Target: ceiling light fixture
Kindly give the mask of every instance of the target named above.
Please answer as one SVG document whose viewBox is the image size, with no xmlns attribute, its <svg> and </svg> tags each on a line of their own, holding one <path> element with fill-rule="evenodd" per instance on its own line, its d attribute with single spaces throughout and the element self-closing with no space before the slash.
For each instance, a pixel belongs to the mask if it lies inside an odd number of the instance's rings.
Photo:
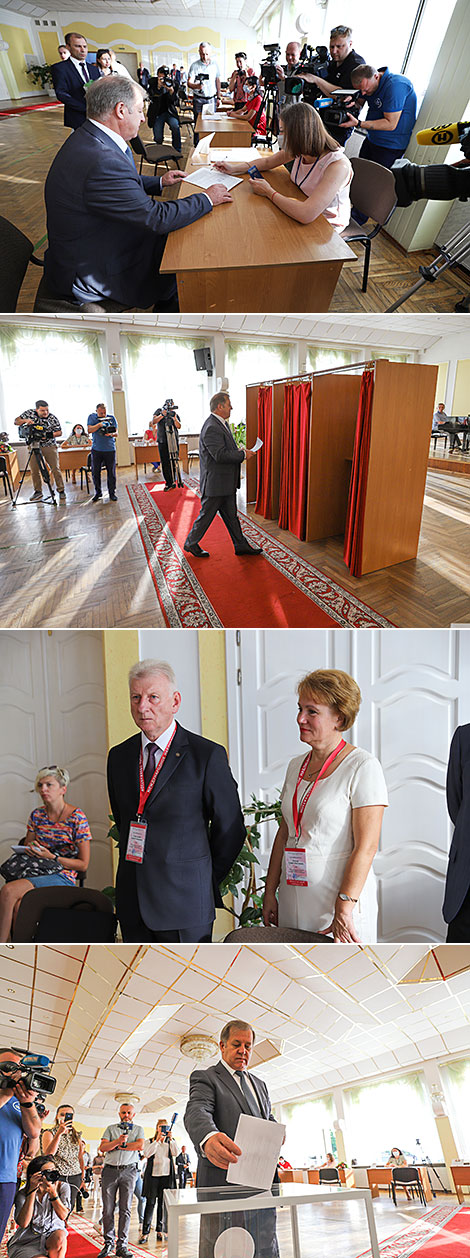
<svg viewBox="0 0 470 1258">
<path fill-rule="evenodd" d="M 155 1006 L 123 1043 L 117 1051 L 117 1055 L 125 1057 L 128 1062 L 133 1063 L 142 1047 L 150 1040 L 160 1027 L 181 1009 L 181 1004 L 161 1005 Z"/>
<path fill-rule="evenodd" d="M 213 1036 L 195 1032 L 184 1034 L 180 1042 L 180 1050 L 183 1056 L 187 1056 L 199 1062 L 205 1061 L 217 1055 L 219 1050 L 219 1046 L 217 1041 Z"/>
</svg>

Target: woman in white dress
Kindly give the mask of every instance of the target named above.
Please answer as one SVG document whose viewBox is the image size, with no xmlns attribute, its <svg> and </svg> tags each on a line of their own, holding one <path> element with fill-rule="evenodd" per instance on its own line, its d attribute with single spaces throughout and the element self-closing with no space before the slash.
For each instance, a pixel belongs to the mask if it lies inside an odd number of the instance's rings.
<svg viewBox="0 0 470 1258">
<path fill-rule="evenodd" d="M 340 670 L 318 670 L 303 678 L 298 687 L 298 724 L 301 741 L 310 748 L 309 754 L 296 757 L 289 763 L 281 796 L 282 819 L 272 850 L 266 882 L 263 909 L 264 925 L 276 925 L 333 934 L 335 942 L 376 942 L 377 899 L 372 864 L 378 846 L 384 809 L 388 802 L 387 790 L 381 765 L 371 754 L 345 741 L 341 734 L 353 725 L 360 707 L 361 693 L 354 679 Z"/>
</svg>

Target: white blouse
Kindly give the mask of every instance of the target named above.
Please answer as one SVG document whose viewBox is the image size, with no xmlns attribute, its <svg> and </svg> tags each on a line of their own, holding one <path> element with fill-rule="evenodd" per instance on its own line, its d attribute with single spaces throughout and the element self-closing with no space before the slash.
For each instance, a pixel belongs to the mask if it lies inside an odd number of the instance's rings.
<svg viewBox="0 0 470 1258">
<path fill-rule="evenodd" d="M 349 224 L 351 212 L 351 204 L 349 194 L 349 189 L 353 174 L 351 163 L 341 148 L 327 153 L 309 162 L 305 162 L 302 157 L 295 158 L 291 170 L 291 181 L 303 191 L 307 197 L 313 194 L 320 182 L 328 166 L 332 163 L 341 160 L 347 164 L 343 183 L 330 204 L 323 212 L 325 218 L 338 232 L 342 232 Z"/>
<path fill-rule="evenodd" d="M 354 748 L 336 767 L 331 775 L 318 781 L 308 800 L 302 819 L 301 834 L 297 846 L 306 850 L 308 887 L 287 885 L 283 858 L 279 891 L 279 925 L 314 931 L 325 930 L 332 922 L 337 894 L 341 889 L 345 869 L 353 850 L 352 809 L 374 805 L 387 805 L 388 798 L 384 775 L 379 761 L 365 750 Z M 375 878 L 371 868 L 353 914 L 354 925 L 362 942 L 371 943 L 377 940 L 377 904 Z M 304 752 L 289 763 L 281 796 L 282 814 L 288 829 L 288 846 L 296 846 L 292 802 L 300 768 L 306 756 Z"/>
</svg>

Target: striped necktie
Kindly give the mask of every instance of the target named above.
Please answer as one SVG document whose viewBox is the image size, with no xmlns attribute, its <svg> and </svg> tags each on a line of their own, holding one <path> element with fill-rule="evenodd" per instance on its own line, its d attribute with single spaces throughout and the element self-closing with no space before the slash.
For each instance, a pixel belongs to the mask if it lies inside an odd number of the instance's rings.
<svg viewBox="0 0 470 1258">
<path fill-rule="evenodd" d="M 261 1115 L 260 1109 L 258 1103 L 247 1082 L 245 1072 L 241 1070 L 235 1070 L 235 1074 L 239 1080 L 244 1097 L 252 1115 L 259 1118 Z"/>
</svg>

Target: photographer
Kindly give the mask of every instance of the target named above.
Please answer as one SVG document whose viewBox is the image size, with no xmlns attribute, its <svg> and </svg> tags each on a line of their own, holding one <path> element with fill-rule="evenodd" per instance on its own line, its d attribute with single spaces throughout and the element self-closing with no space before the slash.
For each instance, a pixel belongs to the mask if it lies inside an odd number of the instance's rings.
<svg viewBox="0 0 470 1258">
<path fill-rule="evenodd" d="M 14 1049 L 0 1048 L 0 1243 L 2 1241 L 16 1192 L 17 1176 L 17 1169 L 23 1137 L 34 1140 L 39 1138 L 42 1124 L 34 1103 L 37 1094 L 24 1085 L 20 1069 L 23 1054 Z M 12 1069 L 6 1069 L 11 1064 Z"/>
<path fill-rule="evenodd" d="M 181 154 L 182 145 L 178 114 L 176 106 L 178 84 L 172 85 L 168 66 L 160 66 L 157 71 L 157 76 L 150 79 L 149 87 L 150 103 L 147 114 L 148 125 L 153 129 L 154 139 L 157 144 L 162 144 L 165 122 L 170 129 L 173 147 Z"/>
<path fill-rule="evenodd" d="M 96 503 L 102 498 L 101 481 L 101 470 L 103 463 L 106 468 L 109 499 L 113 502 L 117 501 L 116 490 L 116 443 L 117 423 L 114 415 L 107 416 L 106 406 L 103 402 L 96 405 L 96 411 L 88 416 L 87 426 L 88 432 L 93 434 L 91 456 L 91 467 L 95 493 L 92 502 Z"/>
<path fill-rule="evenodd" d="M 301 44 L 297 41 L 290 41 L 287 45 L 285 50 L 286 64 L 282 66 L 278 64 L 276 68 L 278 79 L 283 80 L 292 73 L 299 60 L 301 51 Z"/>
<path fill-rule="evenodd" d="M 17 427 L 23 424 L 33 426 L 37 424 L 50 430 L 50 435 L 45 443 L 41 445 L 41 452 L 51 471 L 61 498 L 66 498 L 63 478 L 60 470 L 57 451 L 56 438 L 62 435 L 61 425 L 56 416 L 50 413 L 48 403 L 40 398 L 36 403 L 34 408 L 28 409 L 17 417 L 14 422 Z M 34 491 L 31 497 L 31 501 L 38 501 L 42 499 L 42 481 L 37 459 L 33 457 L 30 465 Z"/>
<path fill-rule="evenodd" d="M 236 68 L 231 74 L 228 85 L 228 90 L 232 95 L 234 110 L 237 112 L 244 107 L 246 100 L 245 87 L 249 76 L 254 74 L 253 68 L 247 66 L 247 60 L 246 53 L 242 51 L 235 54 Z"/>
<path fill-rule="evenodd" d="M 83 1154 L 83 1144 L 80 1134 L 73 1125 L 74 1111 L 73 1106 L 65 1104 L 60 1106 L 56 1112 L 55 1122 L 53 1127 L 44 1131 L 42 1139 L 42 1148 L 44 1153 L 55 1159 L 55 1163 L 63 1181 L 68 1183 L 71 1194 L 72 1208 L 77 1201 L 77 1211 L 80 1212 L 80 1205 L 77 1200 L 79 1193 L 85 1186 L 85 1166 Z"/>
<path fill-rule="evenodd" d="M 65 1258 L 67 1247 L 67 1236 L 66 1223 L 70 1208 L 70 1186 L 61 1180 L 53 1159 L 50 1155 L 41 1155 L 32 1159 L 27 1169 L 25 1187 L 15 1195 L 15 1218 L 18 1228 L 9 1241 L 7 1246 L 8 1258 L 38 1258 L 41 1254 L 51 1258 Z"/>
<path fill-rule="evenodd" d="M 359 90 L 362 96 L 367 102 L 368 110 L 366 119 L 360 123 L 361 130 L 367 132 L 367 138 L 361 148 L 360 156 L 389 168 L 406 150 L 416 121 L 417 105 L 416 93 L 410 80 L 403 75 L 391 73 L 387 67 L 383 67 L 378 70 L 369 65 L 360 65 L 351 72 L 351 80 L 354 88 Z M 350 113 L 349 121 L 339 125 L 346 128 L 352 124 L 357 126 L 357 119 Z"/>
<path fill-rule="evenodd" d="M 171 1130 L 165 1118 L 159 1118 L 153 1140 L 146 1140 L 143 1149 L 143 1156 L 148 1158 L 143 1181 L 143 1194 L 146 1200 L 146 1204 L 142 1228 L 141 1244 L 147 1240 L 150 1233 L 154 1208 L 157 1202 L 157 1212 L 156 1223 L 157 1241 L 163 1241 L 163 1233 L 166 1229 L 166 1219 L 163 1206 L 163 1195 L 166 1188 L 176 1187 L 176 1172 L 174 1160 L 179 1154 L 178 1146 L 171 1136 Z"/>
<path fill-rule="evenodd" d="M 323 75 L 305 73 L 300 76 L 307 82 L 315 85 L 323 95 L 332 95 L 339 90 L 346 90 L 353 87 L 351 76 L 353 70 L 358 66 L 364 64 L 364 58 L 353 49 L 352 30 L 349 26 L 340 25 L 331 29 L 329 45 L 330 59 L 327 72 Z M 354 129 L 350 124 L 347 128 L 334 125 L 328 125 L 327 130 L 343 147 Z"/>
<path fill-rule="evenodd" d="M 170 400 L 166 400 L 157 423 L 157 441 L 161 462 L 161 468 L 165 481 L 165 492 L 176 487 L 174 471 L 179 447 L 178 443 L 177 432 L 181 427 L 181 423 L 176 414 L 176 409 L 169 404 Z"/>
<path fill-rule="evenodd" d="M 101 1178 L 103 1211 L 104 1246 L 97 1258 L 106 1258 L 115 1249 L 116 1258 L 132 1258 L 132 1253 L 127 1247 L 132 1201 L 138 1169 L 137 1152 L 142 1150 L 144 1143 L 144 1131 L 142 1127 L 134 1124 L 135 1111 L 133 1105 L 123 1103 L 119 1110 L 119 1123 L 108 1126 L 103 1135 L 98 1152 L 105 1155 Z M 119 1198 L 118 1240 L 115 1248 L 115 1231 L 114 1219 L 117 1195 Z"/>
<path fill-rule="evenodd" d="M 221 92 L 220 71 L 217 63 L 211 60 L 211 46 L 204 41 L 199 46 L 199 59 L 190 65 L 188 76 L 188 87 L 193 93 L 193 113 L 195 122 L 204 105 L 211 105 L 214 109 L 220 104 Z"/>
</svg>

